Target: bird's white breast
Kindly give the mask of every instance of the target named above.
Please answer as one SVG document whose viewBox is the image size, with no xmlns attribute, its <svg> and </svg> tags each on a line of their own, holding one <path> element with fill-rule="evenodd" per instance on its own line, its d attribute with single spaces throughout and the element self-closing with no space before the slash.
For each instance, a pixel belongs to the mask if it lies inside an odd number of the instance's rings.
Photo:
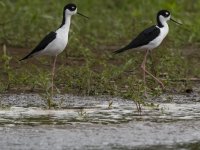
<svg viewBox="0 0 200 150">
<path fill-rule="evenodd" d="M 147 49 L 151 50 L 159 46 L 167 35 L 169 31 L 169 27 L 166 23 L 165 26 L 161 28 L 157 27 L 158 28 L 160 29 L 160 33 L 158 37 L 157 37 L 146 45 L 141 47 L 143 49 Z"/>
<path fill-rule="evenodd" d="M 66 48 L 68 41 L 68 32 L 61 28 L 56 31 L 57 35 L 56 33 L 56 38 L 46 47 L 42 53 L 44 54 L 42 55 L 46 55 L 55 56 L 59 54 Z"/>
</svg>

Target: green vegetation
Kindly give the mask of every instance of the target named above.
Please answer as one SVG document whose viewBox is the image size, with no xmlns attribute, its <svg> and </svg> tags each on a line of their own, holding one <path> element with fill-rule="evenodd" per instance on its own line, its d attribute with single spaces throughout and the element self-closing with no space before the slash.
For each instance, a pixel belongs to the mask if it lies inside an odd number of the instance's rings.
<svg viewBox="0 0 200 150">
<path fill-rule="evenodd" d="M 119 56 L 111 54 L 112 52 L 126 44 L 142 30 L 150 25 L 155 24 L 155 16 L 158 10 L 163 9 L 167 9 L 171 11 L 173 18 L 183 23 L 181 27 L 170 22 L 170 32 L 164 43 L 156 50 L 152 54 L 153 60 L 148 59 L 148 68 L 153 71 L 156 75 L 164 80 L 168 90 L 174 88 L 179 91 L 189 85 L 181 82 L 171 82 L 175 80 L 186 79 L 188 84 L 187 78 L 200 76 L 199 62 L 198 60 L 200 56 L 194 49 L 198 49 L 200 38 L 200 22 L 199 18 L 200 0 L 195 0 L 191 1 L 185 0 L 173 1 L 175 0 L 153 0 L 149 1 L 145 0 L 70 0 L 59 0 L 59 2 L 52 0 L 0 0 L 0 40 L 2 52 L 1 57 L 0 92 L 11 91 L 33 91 L 39 91 L 49 94 L 50 70 L 51 59 L 46 58 L 32 59 L 20 63 L 18 60 L 28 53 L 49 31 L 54 30 L 60 25 L 62 17 L 62 10 L 65 4 L 72 2 L 76 3 L 80 12 L 90 17 L 88 21 L 80 16 L 73 16 L 72 21 L 69 43 L 68 47 L 59 57 L 59 61 L 57 64 L 57 71 L 55 79 L 58 92 L 87 95 L 100 95 L 105 94 L 133 99 L 139 103 L 143 102 L 143 92 L 144 88 L 140 67 L 144 53 L 135 53 L 128 52 Z M 159 86 L 149 76 L 148 81 L 148 91 L 150 95 L 155 96 L 161 93 Z"/>
</svg>

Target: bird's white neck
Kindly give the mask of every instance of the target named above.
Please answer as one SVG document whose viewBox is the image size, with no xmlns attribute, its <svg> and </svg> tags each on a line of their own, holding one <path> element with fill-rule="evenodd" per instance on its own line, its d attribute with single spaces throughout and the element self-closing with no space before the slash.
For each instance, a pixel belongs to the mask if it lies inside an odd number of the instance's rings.
<svg viewBox="0 0 200 150">
<path fill-rule="evenodd" d="M 160 20 L 160 25 L 158 24 L 157 26 L 160 30 L 160 36 L 159 38 L 160 40 L 161 43 L 162 41 L 167 35 L 169 31 L 169 27 L 166 20 Z"/>
<path fill-rule="evenodd" d="M 57 36 L 64 39 L 68 41 L 68 36 L 70 28 L 71 20 L 71 16 L 70 15 L 66 15 L 65 18 L 64 18 L 62 23 L 60 27 L 56 32 L 58 35 Z"/>
<path fill-rule="evenodd" d="M 64 30 L 69 32 L 71 21 L 71 16 L 69 15 L 67 15 L 66 14 L 65 19 L 63 23 L 60 28 Z"/>
<path fill-rule="evenodd" d="M 163 21 L 162 23 L 163 27 L 161 28 L 166 28 L 168 31 L 169 27 L 167 23 L 167 21 Z"/>
<path fill-rule="evenodd" d="M 157 23 L 158 27 L 162 28 L 163 27 L 168 27 L 167 20 L 168 22 L 168 20 L 162 16 L 159 16 L 157 19 Z"/>
</svg>

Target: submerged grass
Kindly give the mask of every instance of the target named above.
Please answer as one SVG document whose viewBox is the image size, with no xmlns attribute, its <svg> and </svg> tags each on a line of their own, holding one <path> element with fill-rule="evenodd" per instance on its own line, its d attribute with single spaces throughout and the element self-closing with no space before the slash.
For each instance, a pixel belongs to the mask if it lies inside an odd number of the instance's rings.
<svg viewBox="0 0 200 150">
<path fill-rule="evenodd" d="M 15 89 L 15 91 L 31 91 L 40 90 L 48 94 L 50 78 L 50 66 L 46 66 L 51 63 L 49 59 L 43 58 L 37 64 L 35 58 L 21 63 L 17 61 L 23 56 L 41 40 L 49 31 L 54 30 L 59 26 L 62 18 L 62 10 L 64 5 L 69 2 L 75 2 L 78 6 L 78 10 L 91 18 L 88 21 L 78 16 L 73 16 L 70 34 L 69 44 L 66 50 L 60 55 L 55 79 L 58 89 L 65 93 L 88 95 L 100 95 L 105 94 L 133 99 L 137 102 L 143 103 L 143 95 L 144 87 L 140 73 L 140 65 L 143 58 L 143 53 L 134 53 L 128 52 L 119 56 L 111 54 L 113 51 L 126 44 L 144 28 L 149 26 L 155 23 L 155 16 L 158 10 L 163 9 L 167 9 L 171 11 L 173 17 L 184 24 L 182 27 L 170 23 L 170 32 L 164 43 L 156 50 L 152 54 L 153 59 L 148 61 L 148 66 L 157 76 L 162 78 L 169 89 L 176 87 L 177 91 L 184 89 L 186 84 L 170 82 L 172 80 L 187 79 L 191 77 L 199 77 L 200 73 L 199 64 L 199 56 L 191 57 L 183 54 L 193 49 L 198 49 L 200 38 L 200 22 L 199 17 L 200 1 L 196 0 L 189 1 L 185 0 L 176 1 L 172 0 L 153 0 L 149 1 L 143 0 L 100 0 L 73 0 L 69 1 L 63 0 L 56 2 L 53 0 L 20 0 L 16 1 L 10 0 L 0 0 L 0 42 L 2 45 L 1 66 L 1 74 L 0 91 L 4 92 L 7 90 Z M 161 91 L 157 84 L 150 78 L 148 78 L 148 92 L 153 96 L 159 95 Z M 17 47 L 26 48 L 26 51 L 21 51 L 10 47 Z"/>
</svg>

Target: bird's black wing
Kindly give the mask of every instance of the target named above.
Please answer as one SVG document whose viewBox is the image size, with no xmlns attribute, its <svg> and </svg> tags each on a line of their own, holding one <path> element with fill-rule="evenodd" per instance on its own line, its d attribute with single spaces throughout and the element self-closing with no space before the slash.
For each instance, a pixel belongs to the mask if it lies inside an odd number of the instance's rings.
<svg viewBox="0 0 200 150">
<path fill-rule="evenodd" d="M 45 36 L 41 42 L 34 48 L 32 52 L 31 52 L 26 56 L 19 61 L 21 61 L 29 58 L 33 56 L 33 54 L 38 52 L 44 49 L 45 49 L 46 46 L 53 41 L 56 37 L 56 33 L 55 32 L 51 32 L 46 36 Z"/>
<path fill-rule="evenodd" d="M 155 26 L 152 26 L 148 28 L 142 32 L 132 41 L 126 46 L 114 52 L 115 54 L 120 53 L 133 48 L 137 48 L 141 46 L 143 46 L 147 44 L 157 37 L 160 33 L 160 29 Z"/>
</svg>

